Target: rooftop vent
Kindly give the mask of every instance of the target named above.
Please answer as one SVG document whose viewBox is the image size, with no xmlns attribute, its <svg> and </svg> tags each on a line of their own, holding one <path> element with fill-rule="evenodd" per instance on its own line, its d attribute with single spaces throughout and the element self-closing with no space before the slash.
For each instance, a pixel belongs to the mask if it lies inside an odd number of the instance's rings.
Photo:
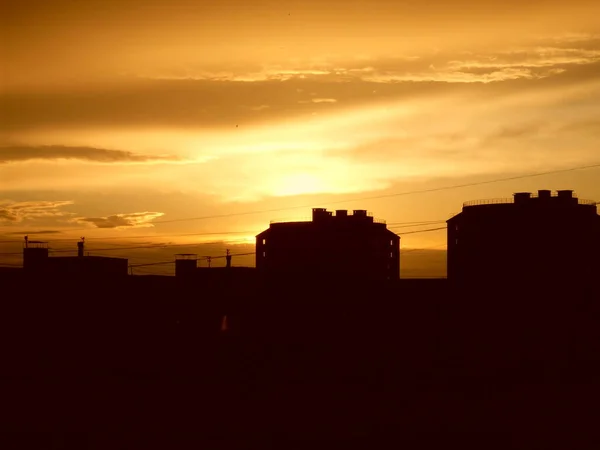
<svg viewBox="0 0 600 450">
<path fill-rule="evenodd" d="M 527 192 L 521 192 L 513 194 L 514 198 L 514 202 L 517 204 L 520 204 L 527 201 L 531 198 L 531 193 Z"/>
<path fill-rule="evenodd" d="M 541 199 L 547 199 L 551 198 L 551 191 L 549 190 L 538 190 L 538 197 Z"/>
<path fill-rule="evenodd" d="M 332 212 L 331 211 L 327 211 L 326 208 L 313 208 L 312 211 L 312 220 L 315 221 L 323 219 L 325 219 L 332 216 Z"/>
<path fill-rule="evenodd" d="M 573 191 L 571 190 L 558 190 L 557 193 L 558 197 L 564 199 L 569 199 L 573 198 Z"/>
</svg>

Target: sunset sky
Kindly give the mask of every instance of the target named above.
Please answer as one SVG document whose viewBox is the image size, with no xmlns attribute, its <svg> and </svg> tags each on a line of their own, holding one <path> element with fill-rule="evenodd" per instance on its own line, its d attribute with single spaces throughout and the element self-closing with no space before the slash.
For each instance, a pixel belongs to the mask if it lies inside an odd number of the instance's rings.
<svg viewBox="0 0 600 450">
<path fill-rule="evenodd" d="M 365 209 L 397 226 L 398 234 L 440 226 L 469 199 L 510 196 L 517 191 L 572 189 L 581 197 L 600 200 L 600 169 L 589 169 L 531 178 L 403 196 L 385 195 L 469 183 L 600 163 L 600 1 L 433 0 L 407 1 L 379 0 L 222 0 L 218 1 L 98 0 L 3 0 L 0 15 L 0 253 L 19 252 L 23 233 L 50 241 L 54 249 L 75 248 L 70 239 L 86 236 L 89 250 L 160 243 L 186 244 L 235 240 L 195 249 L 200 254 L 221 254 L 226 245 L 248 243 L 274 219 L 300 219 L 310 217 L 310 207 Z M 426 259 L 416 262 L 421 274 L 439 274 L 446 231 L 407 234 L 401 241 L 402 249 L 429 249 L 435 261 L 428 270 Z M 110 253 L 141 262 L 172 258 L 183 246 L 159 250 L 133 249 Z M 0 263 L 21 262 L 18 256 L 0 255 Z M 405 222 L 431 222 L 418 227 L 407 227 Z M 177 220 L 220 215 L 201 220 Z"/>
</svg>

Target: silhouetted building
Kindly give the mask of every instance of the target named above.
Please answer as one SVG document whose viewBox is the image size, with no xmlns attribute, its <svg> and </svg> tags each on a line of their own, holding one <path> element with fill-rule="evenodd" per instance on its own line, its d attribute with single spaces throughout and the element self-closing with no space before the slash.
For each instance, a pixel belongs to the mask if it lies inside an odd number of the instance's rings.
<svg viewBox="0 0 600 450">
<path fill-rule="evenodd" d="M 450 281 L 466 285 L 493 280 L 498 288 L 505 284 L 526 286 L 562 283 L 584 283 L 594 279 L 600 272 L 599 260 L 600 254 L 600 221 L 594 201 L 578 199 L 571 190 L 560 190 L 554 193 L 548 190 L 541 190 L 536 194 L 525 192 L 515 193 L 512 199 L 494 199 L 465 202 L 462 211 L 447 221 L 448 275 Z"/>
<path fill-rule="evenodd" d="M 63 277 L 67 276 L 106 277 L 126 276 L 128 271 L 128 259 L 99 256 L 89 256 L 84 255 L 84 243 L 83 238 L 77 245 L 77 256 L 49 257 L 48 243 L 41 241 L 30 241 L 26 235 L 23 250 L 23 267 L 24 273 L 28 276 L 44 276 Z"/>
<path fill-rule="evenodd" d="M 175 274 L 177 279 L 189 281 L 200 284 L 204 288 L 209 288 L 212 286 L 234 284 L 246 284 L 250 282 L 254 282 L 256 278 L 256 268 L 240 266 L 232 267 L 232 255 L 228 249 L 225 255 L 221 256 L 205 257 L 200 257 L 196 254 L 177 254 L 175 262 Z M 208 267 L 198 267 L 198 260 L 205 260 Z M 218 260 L 218 265 L 210 264 L 213 259 Z M 225 266 L 220 265 L 223 257 L 225 258 Z"/>
<path fill-rule="evenodd" d="M 348 281 L 357 279 L 392 280 L 399 278 L 399 249 L 400 237 L 388 229 L 384 221 L 376 220 L 364 210 L 354 210 L 351 215 L 345 210 L 338 210 L 335 215 L 323 208 L 312 208 L 312 221 L 288 222 L 280 222 L 272 221 L 269 228 L 256 236 L 256 266 L 260 272 L 268 275 L 293 276 L 301 276 L 348 277 Z"/>
<path fill-rule="evenodd" d="M 28 273 L 39 273 L 45 270 L 48 264 L 49 252 L 48 243 L 43 241 L 30 241 L 26 235 L 23 250 L 23 269 Z"/>
<path fill-rule="evenodd" d="M 175 273 L 176 277 L 181 278 L 189 277 L 195 275 L 197 268 L 197 259 L 198 259 L 196 254 L 177 254 L 175 262 Z"/>
</svg>

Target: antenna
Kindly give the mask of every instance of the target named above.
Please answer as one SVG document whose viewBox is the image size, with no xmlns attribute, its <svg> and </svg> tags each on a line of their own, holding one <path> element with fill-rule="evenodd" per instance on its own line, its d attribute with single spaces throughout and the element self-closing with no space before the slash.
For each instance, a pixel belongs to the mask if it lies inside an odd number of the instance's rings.
<svg viewBox="0 0 600 450">
<path fill-rule="evenodd" d="M 84 244 L 85 238 L 83 237 L 81 237 L 81 241 L 77 243 L 78 253 L 79 258 L 84 256 Z"/>
<path fill-rule="evenodd" d="M 229 268 L 231 267 L 231 257 L 232 259 L 229 248 L 228 250 L 227 248 L 226 253 L 226 267 Z"/>
</svg>

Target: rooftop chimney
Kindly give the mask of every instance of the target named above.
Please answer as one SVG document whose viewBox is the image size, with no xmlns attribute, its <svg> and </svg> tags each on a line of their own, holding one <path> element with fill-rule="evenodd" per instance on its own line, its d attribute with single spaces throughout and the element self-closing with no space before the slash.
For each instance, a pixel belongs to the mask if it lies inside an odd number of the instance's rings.
<svg viewBox="0 0 600 450">
<path fill-rule="evenodd" d="M 558 189 L 557 194 L 559 198 L 569 199 L 573 198 L 573 191 L 571 190 L 559 190 Z"/>
<path fill-rule="evenodd" d="M 355 216 L 366 217 L 367 215 L 367 211 L 365 210 L 353 210 L 353 215 Z"/>
<path fill-rule="evenodd" d="M 523 204 L 523 203 L 528 201 L 531 197 L 531 193 L 527 192 L 519 192 L 513 194 L 515 204 Z"/>
<path fill-rule="evenodd" d="M 84 255 L 84 237 L 82 237 L 80 242 L 77 243 L 78 253 L 78 257 L 83 257 Z"/>
<path fill-rule="evenodd" d="M 325 219 L 332 216 L 332 212 L 326 210 L 326 208 L 313 208 L 312 211 L 312 218 L 313 222 Z"/>
<path fill-rule="evenodd" d="M 347 217 L 348 215 L 348 211 L 346 210 L 336 210 L 336 217 Z"/>
<path fill-rule="evenodd" d="M 550 199 L 551 197 L 551 191 L 549 190 L 538 190 L 538 197 L 541 199 Z"/>
</svg>

